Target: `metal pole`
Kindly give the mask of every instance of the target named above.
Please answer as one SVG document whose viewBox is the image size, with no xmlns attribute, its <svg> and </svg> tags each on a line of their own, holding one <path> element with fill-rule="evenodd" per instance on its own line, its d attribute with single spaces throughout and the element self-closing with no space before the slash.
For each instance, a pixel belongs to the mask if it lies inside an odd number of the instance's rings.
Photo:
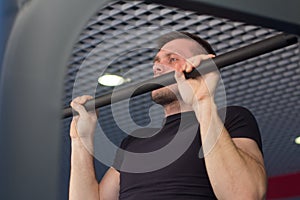
<svg viewBox="0 0 300 200">
<path fill-rule="evenodd" d="M 202 62 L 199 67 L 195 69 L 190 73 L 186 74 L 186 78 L 193 78 L 199 76 L 199 71 L 202 75 L 217 69 L 215 66 L 220 69 L 247 59 L 253 58 L 260 55 L 297 43 L 298 41 L 296 35 L 286 34 L 280 34 L 269 38 L 237 49 L 226 53 L 209 60 Z M 86 109 L 89 110 L 93 109 L 94 107 L 98 108 L 104 106 L 126 99 L 146 93 L 162 87 L 176 83 L 174 76 L 174 72 L 170 72 L 161 76 L 149 79 L 131 86 L 112 92 L 98 97 L 93 100 L 89 101 L 85 104 Z M 73 113 L 72 107 L 68 107 L 63 110 L 63 118 L 71 117 Z"/>
</svg>

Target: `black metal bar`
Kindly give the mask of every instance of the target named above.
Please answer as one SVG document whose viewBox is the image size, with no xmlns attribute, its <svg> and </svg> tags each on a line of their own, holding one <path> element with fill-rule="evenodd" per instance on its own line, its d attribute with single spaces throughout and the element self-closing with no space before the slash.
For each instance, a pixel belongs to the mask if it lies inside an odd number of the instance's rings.
<svg viewBox="0 0 300 200">
<path fill-rule="evenodd" d="M 260 55 L 297 43 L 299 41 L 295 35 L 287 34 L 280 34 L 269 38 L 237 49 L 226 53 L 209 60 L 203 61 L 200 66 L 195 69 L 190 73 L 186 74 L 186 78 L 193 78 L 199 76 L 199 71 L 201 75 L 208 73 L 217 69 L 220 69 L 247 59 L 253 58 Z M 143 94 L 177 82 L 174 77 L 174 72 L 170 72 L 161 76 L 149 79 L 126 88 L 115 91 L 98 97 L 93 100 L 89 101 L 85 104 L 86 109 L 89 110 L 100 107 L 115 103 L 119 101 Z M 63 118 L 71 117 L 73 113 L 72 108 L 68 107 L 63 110 Z"/>
</svg>

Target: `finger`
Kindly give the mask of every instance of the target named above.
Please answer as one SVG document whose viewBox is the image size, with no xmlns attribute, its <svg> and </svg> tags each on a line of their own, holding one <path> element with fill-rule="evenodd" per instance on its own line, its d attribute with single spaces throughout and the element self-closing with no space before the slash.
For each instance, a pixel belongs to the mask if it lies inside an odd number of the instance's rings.
<svg viewBox="0 0 300 200">
<path fill-rule="evenodd" d="M 203 54 L 199 55 L 199 56 L 201 60 L 205 60 L 210 59 L 215 57 L 215 55 L 211 54 Z"/>
<path fill-rule="evenodd" d="M 88 114 L 84 106 L 76 102 L 72 101 L 71 103 L 71 107 L 77 112 L 78 112 L 80 116 L 86 116 Z"/>
<path fill-rule="evenodd" d="M 76 102 L 80 104 L 84 104 L 89 100 L 93 99 L 93 97 L 88 95 L 82 95 L 84 96 L 79 96 L 81 97 L 76 98 Z"/>
<path fill-rule="evenodd" d="M 186 66 L 187 66 L 185 70 L 188 74 L 189 73 L 194 69 L 194 67 L 191 63 L 187 63 Z"/>
<path fill-rule="evenodd" d="M 85 95 L 77 97 L 71 102 L 75 102 L 79 104 L 84 104 L 89 100 L 93 99 L 93 97 L 89 95 Z"/>
<path fill-rule="evenodd" d="M 187 61 L 193 65 L 195 67 L 199 66 L 202 60 L 205 60 L 210 59 L 215 57 L 215 55 L 211 54 L 199 54 L 201 55 L 197 55 L 187 59 Z"/>
<path fill-rule="evenodd" d="M 199 65 L 201 60 L 200 60 L 199 56 L 194 56 L 190 58 L 189 57 L 186 61 L 188 62 L 185 62 L 191 65 L 194 66 L 194 67 Z"/>
</svg>

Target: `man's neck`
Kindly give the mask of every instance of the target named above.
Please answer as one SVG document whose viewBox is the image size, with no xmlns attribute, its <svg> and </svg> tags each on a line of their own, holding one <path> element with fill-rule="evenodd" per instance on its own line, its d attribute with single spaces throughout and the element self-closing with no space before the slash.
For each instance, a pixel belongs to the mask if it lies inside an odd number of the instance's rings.
<svg viewBox="0 0 300 200">
<path fill-rule="evenodd" d="M 165 117 L 179 113 L 187 112 L 189 111 L 193 111 L 192 107 L 186 104 L 181 102 L 181 104 L 179 101 L 175 101 L 169 104 L 164 106 Z"/>
</svg>

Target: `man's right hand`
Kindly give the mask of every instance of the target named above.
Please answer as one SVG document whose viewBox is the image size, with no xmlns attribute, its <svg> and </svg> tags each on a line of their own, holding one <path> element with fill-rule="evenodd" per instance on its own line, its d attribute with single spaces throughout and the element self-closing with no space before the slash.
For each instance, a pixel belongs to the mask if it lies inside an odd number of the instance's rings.
<svg viewBox="0 0 300 200">
<path fill-rule="evenodd" d="M 96 111 L 91 111 L 87 112 L 87 111 L 83 105 L 89 100 L 93 99 L 93 96 L 84 95 L 82 96 L 76 97 L 70 104 L 73 109 L 79 113 L 79 115 L 73 117 L 71 124 L 70 131 L 70 136 L 72 140 L 79 139 L 83 142 L 87 142 L 89 143 L 93 141 L 94 134 L 97 121 L 97 116 L 95 112 Z"/>
</svg>

